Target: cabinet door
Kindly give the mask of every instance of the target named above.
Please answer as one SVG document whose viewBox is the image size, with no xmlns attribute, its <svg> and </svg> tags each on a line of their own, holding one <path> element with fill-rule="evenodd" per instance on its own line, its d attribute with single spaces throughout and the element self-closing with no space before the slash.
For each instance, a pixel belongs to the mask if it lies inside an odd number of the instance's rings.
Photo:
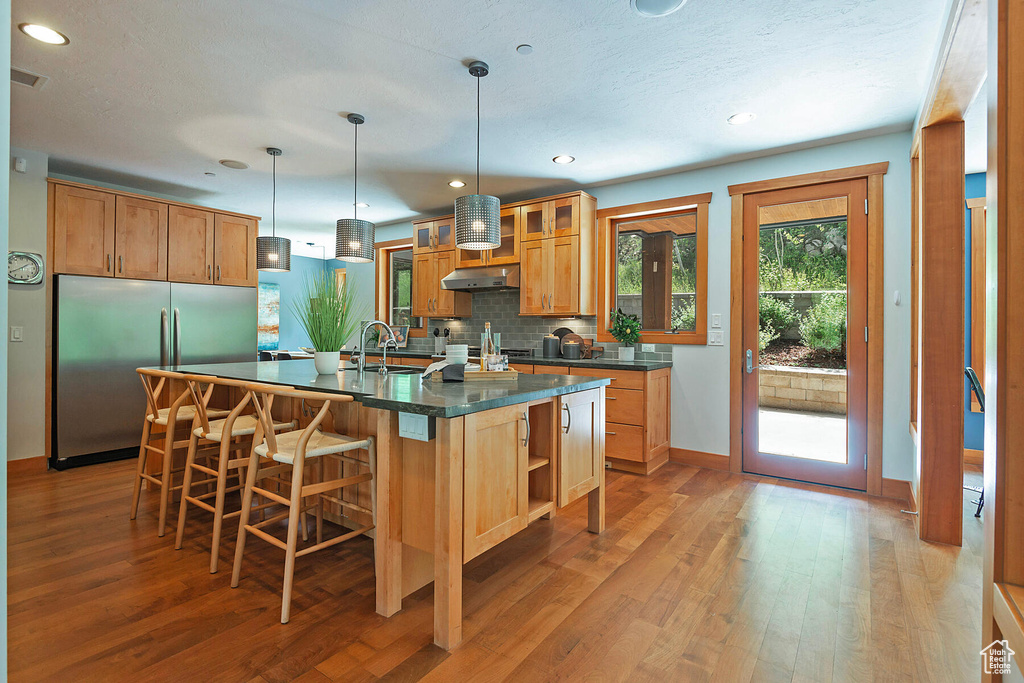
<svg viewBox="0 0 1024 683">
<path fill-rule="evenodd" d="M 548 236 L 549 206 L 550 202 L 541 202 L 534 204 L 519 207 L 521 224 L 521 241 L 542 239 Z"/>
<path fill-rule="evenodd" d="M 215 221 L 213 212 L 171 205 L 168 212 L 168 234 L 167 279 L 176 282 L 207 284 L 213 284 L 214 244 Z"/>
<path fill-rule="evenodd" d="M 98 276 L 114 276 L 115 223 L 115 194 L 63 185 L 53 185 L 54 199 L 54 272 Z"/>
<path fill-rule="evenodd" d="M 433 312 L 435 316 L 456 316 L 455 304 L 456 292 L 441 288 L 441 280 L 455 269 L 456 255 L 453 251 L 434 253 L 434 270 L 433 293 L 434 298 Z"/>
<path fill-rule="evenodd" d="M 414 254 L 412 269 L 412 316 L 417 317 L 428 317 L 433 313 L 434 287 L 434 255 L 429 253 Z"/>
<path fill-rule="evenodd" d="M 116 202 L 115 245 L 115 277 L 155 280 L 167 280 L 168 204 L 131 197 L 117 196 Z"/>
<path fill-rule="evenodd" d="M 477 267 L 486 265 L 490 250 L 482 250 L 458 249 L 454 250 L 456 257 L 456 263 L 459 268 Z"/>
<path fill-rule="evenodd" d="M 526 433 L 524 412 L 526 405 L 517 405 L 466 415 L 465 422 L 464 507 L 464 563 L 527 527 L 529 502 L 528 479 L 528 449 L 524 442 Z"/>
<path fill-rule="evenodd" d="M 450 251 L 455 249 L 455 242 L 454 217 L 437 220 L 433 221 L 434 251 Z"/>
<path fill-rule="evenodd" d="M 415 254 L 426 253 L 432 251 L 433 243 L 433 223 L 428 221 L 414 224 L 414 229 L 413 250 Z"/>
<path fill-rule="evenodd" d="M 580 216 L 580 196 L 575 196 L 550 201 L 549 214 L 548 237 L 564 237 L 579 234 Z"/>
<path fill-rule="evenodd" d="M 253 286 L 257 285 L 256 264 L 256 224 L 254 219 L 244 218 L 221 214 L 215 214 L 214 255 L 214 283 L 224 285 Z"/>
<path fill-rule="evenodd" d="M 604 467 L 605 449 L 605 408 L 604 389 L 600 388 L 561 396 L 559 410 L 558 506 L 563 507 L 599 486 Z"/>
<path fill-rule="evenodd" d="M 519 207 L 501 209 L 501 241 L 500 246 L 490 251 L 486 261 L 486 265 L 494 265 L 515 264 L 520 262 L 520 250 L 521 240 L 520 233 L 521 213 Z"/>
<path fill-rule="evenodd" d="M 548 297 L 551 267 L 551 249 L 550 240 L 534 240 L 522 242 L 520 285 L 520 315 L 544 315 Z"/>
<path fill-rule="evenodd" d="M 549 284 L 547 314 L 561 316 L 575 315 L 579 313 L 580 285 L 580 277 L 579 236 L 553 238 L 545 241 L 551 243 L 551 266 L 553 274 Z"/>
</svg>

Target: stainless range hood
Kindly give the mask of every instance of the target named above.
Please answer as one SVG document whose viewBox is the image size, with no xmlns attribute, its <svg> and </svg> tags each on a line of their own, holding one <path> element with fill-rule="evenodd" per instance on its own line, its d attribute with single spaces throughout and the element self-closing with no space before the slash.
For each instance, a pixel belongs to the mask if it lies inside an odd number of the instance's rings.
<svg viewBox="0 0 1024 683">
<path fill-rule="evenodd" d="M 456 269 L 441 280 L 441 289 L 469 291 L 508 289 L 519 288 L 520 284 L 520 268 L 517 264 L 507 266 L 491 266 Z"/>
</svg>

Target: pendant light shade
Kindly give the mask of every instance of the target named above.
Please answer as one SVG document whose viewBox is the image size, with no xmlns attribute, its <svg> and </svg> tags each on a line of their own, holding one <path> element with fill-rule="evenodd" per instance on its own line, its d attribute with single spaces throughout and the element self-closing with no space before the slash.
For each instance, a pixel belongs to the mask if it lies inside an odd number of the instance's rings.
<svg viewBox="0 0 1024 683">
<path fill-rule="evenodd" d="M 286 238 L 276 236 L 276 158 L 283 153 L 279 148 L 266 148 L 267 153 L 273 157 L 273 188 L 272 211 L 272 236 L 259 236 L 256 241 L 257 253 L 257 270 L 276 272 L 290 271 L 291 242 Z"/>
<path fill-rule="evenodd" d="M 455 202 L 455 246 L 462 249 L 477 250 L 493 249 L 500 246 L 501 238 L 500 211 L 500 200 L 494 196 L 479 194 L 480 122 L 480 79 L 488 74 L 489 68 L 485 62 L 475 61 L 469 65 L 469 73 L 477 79 L 477 168 L 476 172 L 477 194 L 469 195 L 457 198 Z"/>
<path fill-rule="evenodd" d="M 359 114 L 351 113 L 346 118 L 354 127 L 355 142 L 354 149 L 354 181 L 353 204 L 353 219 L 339 219 L 336 224 L 336 258 L 343 261 L 357 263 L 368 263 L 374 261 L 375 239 L 375 225 L 371 222 L 357 218 L 358 202 L 357 192 L 358 168 L 358 126 L 365 122 L 365 117 Z"/>
</svg>

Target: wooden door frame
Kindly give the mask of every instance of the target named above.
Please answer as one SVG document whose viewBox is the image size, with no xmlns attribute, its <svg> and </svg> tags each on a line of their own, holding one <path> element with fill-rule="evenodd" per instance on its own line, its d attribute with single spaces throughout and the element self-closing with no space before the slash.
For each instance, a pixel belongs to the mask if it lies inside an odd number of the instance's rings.
<svg viewBox="0 0 1024 683">
<path fill-rule="evenodd" d="M 871 164 L 728 186 L 732 200 L 731 288 L 730 295 L 730 472 L 742 473 L 742 357 L 743 353 L 742 326 L 743 304 L 743 214 L 745 196 L 772 190 L 787 189 L 838 181 L 866 179 L 868 202 L 868 285 L 867 316 L 870 333 L 868 344 L 868 373 L 867 448 L 868 470 L 866 492 L 871 495 L 883 495 L 882 462 L 884 317 L 884 208 L 883 177 L 888 169 L 888 162 Z"/>
</svg>

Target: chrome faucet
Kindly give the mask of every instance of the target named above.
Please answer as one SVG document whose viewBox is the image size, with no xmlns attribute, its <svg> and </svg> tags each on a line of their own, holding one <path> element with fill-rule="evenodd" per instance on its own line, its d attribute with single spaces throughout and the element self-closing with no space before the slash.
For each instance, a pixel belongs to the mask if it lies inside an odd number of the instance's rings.
<svg viewBox="0 0 1024 683">
<path fill-rule="evenodd" d="M 366 332 L 373 326 L 378 325 L 384 328 L 390 338 L 386 340 L 383 349 L 383 358 L 377 373 L 383 376 L 387 376 L 386 359 L 387 351 L 389 347 L 397 350 L 397 342 L 393 331 L 388 324 L 380 320 L 373 320 L 364 325 L 360 334 L 360 344 L 358 349 L 354 350 L 350 357 L 350 361 L 358 356 L 357 362 L 359 375 L 363 377 L 366 361 L 365 340 Z"/>
</svg>

